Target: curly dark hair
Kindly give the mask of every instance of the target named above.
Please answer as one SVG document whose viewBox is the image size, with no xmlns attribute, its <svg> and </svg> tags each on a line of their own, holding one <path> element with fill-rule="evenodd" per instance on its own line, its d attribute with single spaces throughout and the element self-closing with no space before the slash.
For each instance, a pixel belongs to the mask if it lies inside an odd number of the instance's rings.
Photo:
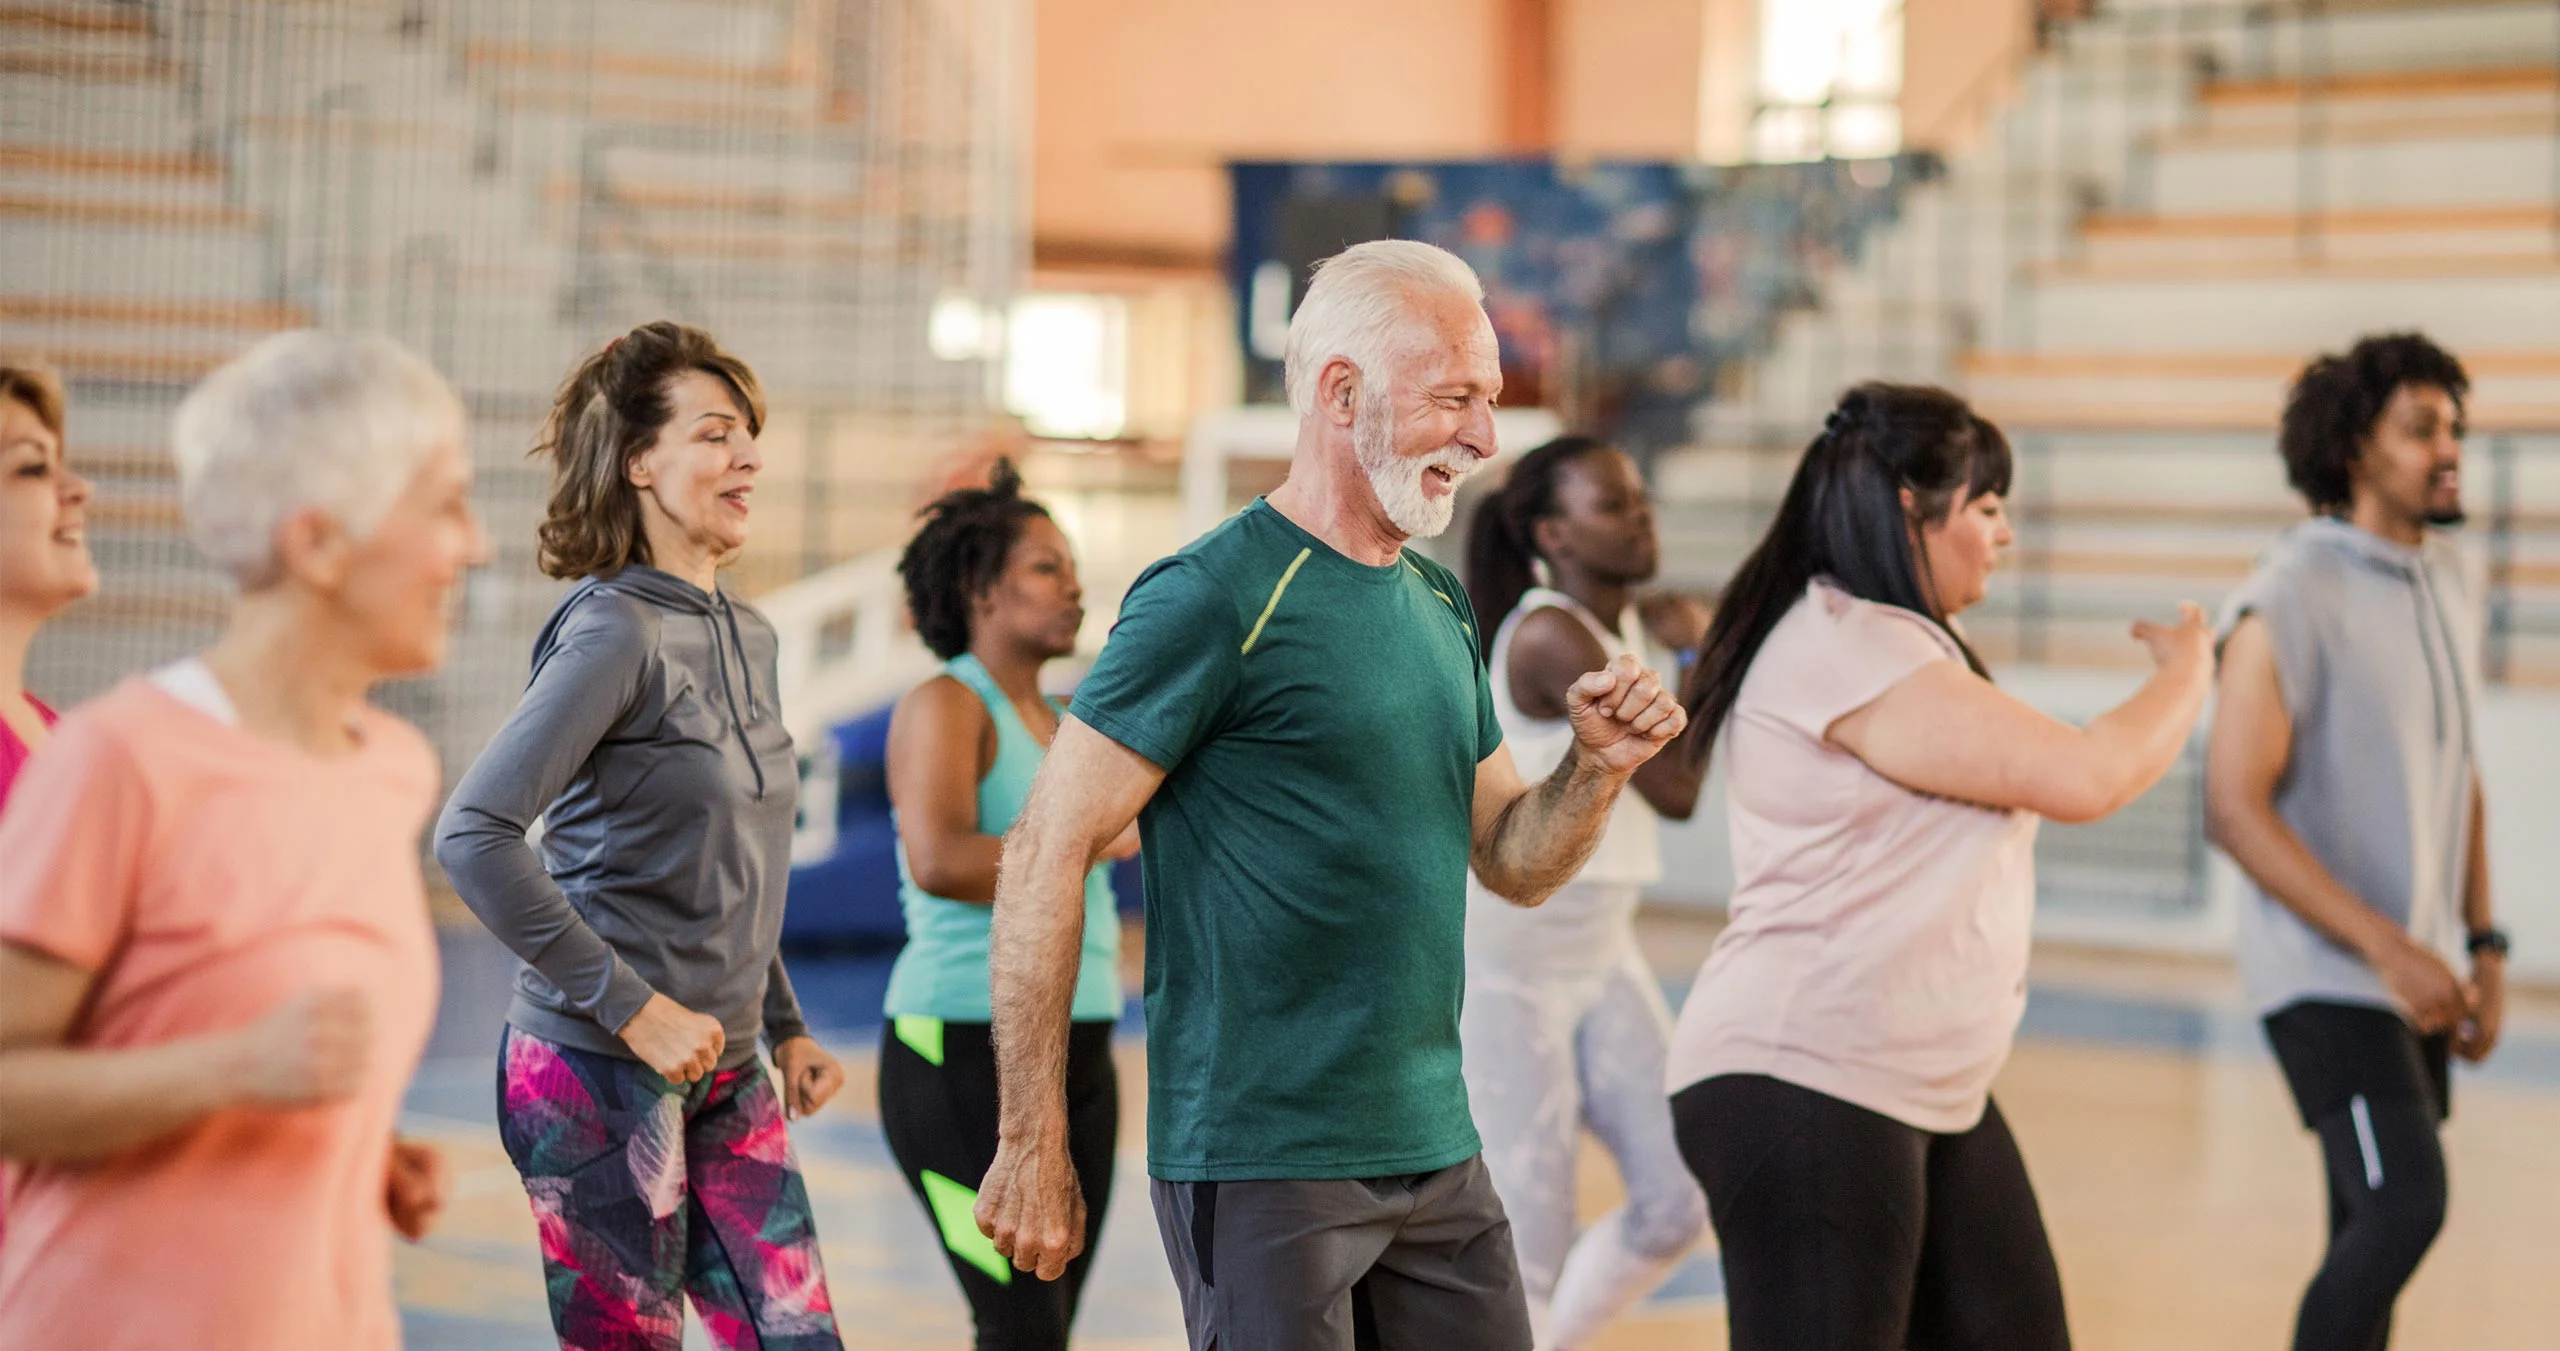
<svg viewBox="0 0 2560 1351">
<path fill-rule="evenodd" d="M 904 550 L 898 564 L 915 630 L 928 648 L 946 661 L 969 649 L 971 605 L 1000 575 L 1027 519 L 1050 516 L 1044 505 L 1021 496 L 1022 480 L 1009 459 L 998 459 L 986 487 L 957 489 L 938 498 L 918 513 L 925 522 Z"/>
<path fill-rule="evenodd" d="M 2412 332 L 2364 336 L 2345 355 L 2323 354 L 2307 365 L 2291 386 L 2281 421 L 2279 446 L 2291 484 L 2317 513 L 2347 508 L 2351 500 L 2349 468 L 2376 427 L 2382 412 L 2403 384 L 2443 388 L 2460 412 L 2471 383 L 2460 361 L 2422 335 Z"/>
<path fill-rule="evenodd" d="M 553 462 L 553 489 L 539 533 L 541 570 L 557 579 L 609 574 L 631 563 L 651 564 L 638 493 L 626 478 L 629 463 L 649 449 L 673 414 L 667 388 L 686 371 L 700 370 L 726 383 L 752 435 L 760 435 L 767 414 L 761 387 L 749 366 L 723 350 L 707 331 L 670 321 L 654 321 L 632 329 L 583 361 L 562 384 L 532 454 Z"/>
</svg>

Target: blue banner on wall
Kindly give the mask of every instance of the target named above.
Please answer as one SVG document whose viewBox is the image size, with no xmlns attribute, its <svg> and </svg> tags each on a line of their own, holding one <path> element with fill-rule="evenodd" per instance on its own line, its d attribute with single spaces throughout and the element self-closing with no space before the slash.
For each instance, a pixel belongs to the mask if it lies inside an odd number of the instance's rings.
<svg viewBox="0 0 2560 1351">
<path fill-rule="evenodd" d="M 1230 261 L 1249 402 L 1279 402 L 1287 320 L 1315 261 L 1363 240 L 1393 237 L 1430 241 L 1463 257 L 1481 276 L 1502 352 L 1507 405 L 1553 407 L 1577 428 L 1593 430 L 1642 455 L 1685 442 L 1693 411 L 1712 396 L 1725 369 L 1764 350 L 1781 313 L 1814 302 L 1820 272 L 1854 253 L 1869 229 L 1892 216 L 1902 187 L 1934 170 L 1933 161 L 1908 156 L 1900 160 L 1719 167 L 1683 163 L 1530 159 L 1420 162 L 1254 162 L 1233 164 L 1234 235 Z"/>
</svg>

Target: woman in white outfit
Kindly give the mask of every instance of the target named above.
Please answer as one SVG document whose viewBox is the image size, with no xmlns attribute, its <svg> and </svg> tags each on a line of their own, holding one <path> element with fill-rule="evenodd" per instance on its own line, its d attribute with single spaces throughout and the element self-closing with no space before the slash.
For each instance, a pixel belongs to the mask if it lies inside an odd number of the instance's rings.
<svg viewBox="0 0 2560 1351">
<path fill-rule="evenodd" d="M 1661 1083 L 1671 1016 L 1633 934 L 1641 888 L 1660 879 L 1656 816 L 1687 819 L 1698 796 L 1703 757 L 1669 752 L 1638 770 L 1594 855 L 1573 881 L 1536 909 L 1511 905 L 1470 879 L 1462 1040 L 1469 1097 L 1487 1165 L 1509 1218 L 1540 1348 L 1584 1346 L 1607 1321 L 1651 1292 L 1695 1244 L 1706 1224 L 1706 1201 L 1681 1160 Z M 1476 513 L 1468 539 L 1466 584 L 1487 646 L 1491 685 L 1506 744 L 1527 775 L 1551 771 L 1572 741 L 1564 695 L 1575 679 L 1625 652 L 1660 670 L 1652 645 L 1686 652 L 1703 637 L 1707 614 L 1693 601 L 1660 597 L 1636 607 L 1632 589 L 1654 576 L 1660 555 L 1651 506 L 1635 464 L 1598 439 L 1567 435 L 1528 452 Z M 1586 1124 L 1617 1161 L 1628 1202 L 1577 1234 L 1576 1179 L 1581 1133 Z"/>
</svg>

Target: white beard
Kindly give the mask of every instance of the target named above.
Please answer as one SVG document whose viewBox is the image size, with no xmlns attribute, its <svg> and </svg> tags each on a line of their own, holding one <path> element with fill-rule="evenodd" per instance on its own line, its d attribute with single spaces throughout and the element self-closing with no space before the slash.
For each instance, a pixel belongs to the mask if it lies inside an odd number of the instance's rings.
<svg viewBox="0 0 2560 1351">
<path fill-rule="evenodd" d="M 1456 485 L 1476 466 L 1472 456 L 1456 447 L 1428 457 L 1401 457 L 1394 451 L 1391 406 L 1382 400 L 1372 405 L 1365 402 L 1354 422 L 1353 441 L 1357 461 L 1391 523 L 1408 538 L 1434 538 L 1447 530 L 1454 515 Z M 1435 499 L 1426 494 L 1423 475 L 1435 466 L 1452 475 L 1451 493 Z"/>
</svg>

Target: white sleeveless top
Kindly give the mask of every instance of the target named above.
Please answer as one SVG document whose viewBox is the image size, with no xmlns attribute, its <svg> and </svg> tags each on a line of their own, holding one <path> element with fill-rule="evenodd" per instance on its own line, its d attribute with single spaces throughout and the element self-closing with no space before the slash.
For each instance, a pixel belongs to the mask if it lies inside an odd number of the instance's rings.
<svg viewBox="0 0 2560 1351">
<path fill-rule="evenodd" d="M 1631 606 L 1615 633 L 1569 595 L 1540 586 L 1527 591 L 1498 628 L 1489 659 L 1489 678 L 1497 718 L 1520 774 L 1531 784 L 1543 780 L 1561 763 L 1574 738 L 1567 719 L 1533 719 L 1523 714 L 1516 703 L 1508 674 L 1508 652 L 1521 620 L 1540 609 L 1559 608 L 1578 620 L 1589 630 L 1609 658 L 1632 653 L 1650 669 L 1663 670 L 1646 641 L 1641 621 Z M 1631 786 L 1621 791 L 1601 843 L 1573 883 L 1646 886 L 1661 879 L 1657 813 Z"/>
</svg>

